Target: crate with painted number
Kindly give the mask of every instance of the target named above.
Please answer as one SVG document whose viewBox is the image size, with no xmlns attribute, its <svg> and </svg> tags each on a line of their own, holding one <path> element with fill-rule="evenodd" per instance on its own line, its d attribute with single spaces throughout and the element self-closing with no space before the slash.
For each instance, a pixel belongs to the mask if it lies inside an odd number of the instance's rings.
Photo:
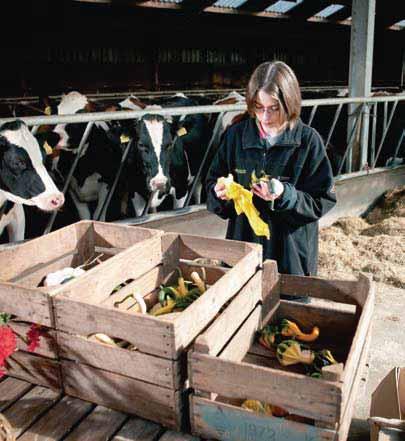
<svg viewBox="0 0 405 441">
<path fill-rule="evenodd" d="M 241 311 L 229 320 L 228 329 L 236 329 L 261 298 L 261 277 L 255 276 L 262 263 L 262 251 L 260 245 L 174 233 L 167 233 L 162 236 L 162 258 L 154 268 L 139 277 L 133 271 L 133 262 L 138 258 L 135 253 L 129 260 L 118 267 L 107 265 L 99 276 L 103 281 L 84 277 L 61 289 L 54 299 L 57 333 L 62 363 L 62 372 L 64 387 L 67 394 L 149 419 L 171 428 L 181 429 L 187 426 L 187 362 L 186 353 L 193 341 L 216 317 L 227 302 L 235 296 L 239 298 Z M 180 272 L 186 281 L 193 278 L 191 274 L 196 270 L 204 280 L 201 268 L 205 269 L 206 290 L 181 312 L 175 311 L 167 315 L 152 316 L 149 312 L 158 302 L 160 287 L 177 285 Z M 136 306 L 144 303 L 144 311 Z"/>
<path fill-rule="evenodd" d="M 230 441 L 274 441 L 331 440 L 346 441 L 362 370 L 366 362 L 370 337 L 370 326 L 374 304 L 374 285 L 367 277 L 360 275 L 358 281 L 343 281 L 278 274 L 275 261 L 265 261 L 263 268 L 263 304 L 256 307 L 236 333 L 223 336 L 224 345 L 220 347 L 210 335 L 210 327 L 196 341 L 194 351 L 189 354 L 189 381 L 194 392 L 190 398 L 190 417 L 193 434 L 206 438 Z M 315 353 L 328 348 L 337 362 L 320 368 L 316 378 L 310 375 L 311 371 L 302 364 L 283 366 L 278 359 L 280 355 L 276 348 L 286 348 L 285 344 L 280 345 L 284 338 L 282 334 L 264 345 L 257 342 L 264 325 L 279 326 L 283 319 L 295 322 L 308 335 L 315 326 L 319 327 L 319 337 L 314 333 L 306 344 Z M 309 295 L 307 303 L 283 299 L 280 294 L 291 296 Z M 221 326 L 221 316 L 214 325 Z"/>
<path fill-rule="evenodd" d="M 61 286 L 43 286 L 47 276 L 67 267 L 84 269 L 85 273 L 81 277 L 97 279 L 97 274 L 103 273 L 103 265 L 120 265 L 122 261 L 127 261 L 125 249 L 132 246 L 139 250 L 140 257 L 144 252 L 144 258 L 140 264 L 133 260 L 139 275 L 153 267 L 161 258 L 160 236 L 164 233 L 156 230 L 89 221 L 82 221 L 51 233 L 15 246 L 5 248 L 0 253 L 0 312 L 8 314 L 7 325 L 11 327 L 17 336 L 17 346 L 19 350 L 7 359 L 6 374 L 34 383 L 58 389 L 62 387 L 55 336 L 52 298 Z M 27 333 L 34 324 L 33 332 L 40 335 L 39 345 L 33 353 L 27 350 Z M 71 281 L 66 280 L 64 287 L 69 286 Z"/>
</svg>

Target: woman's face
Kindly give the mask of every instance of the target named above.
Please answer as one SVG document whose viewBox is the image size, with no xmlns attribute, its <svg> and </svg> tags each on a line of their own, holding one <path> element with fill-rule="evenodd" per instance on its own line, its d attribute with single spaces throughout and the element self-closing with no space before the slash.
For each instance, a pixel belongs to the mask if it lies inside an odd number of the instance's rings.
<svg viewBox="0 0 405 441">
<path fill-rule="evenodd" d="M 275 99 L 264 91 L 260 90 L 256 96 L 255 105 L 255 114 L 264 129 L 274 128 L 276 129 L 280 127 L 284 123 L 281 119 L 280 105 L 279 101 Z"/>
</svg>

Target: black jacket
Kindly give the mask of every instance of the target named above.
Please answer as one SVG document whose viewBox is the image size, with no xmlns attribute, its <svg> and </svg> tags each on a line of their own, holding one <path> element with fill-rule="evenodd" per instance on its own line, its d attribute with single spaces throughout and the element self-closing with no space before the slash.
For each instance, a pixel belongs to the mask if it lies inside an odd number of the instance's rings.
<svg viewBox="0 0 405 441">
<path fill-rule="evenodd" d="M 262 244 L 264 259 L 276 259 L 280 273 L 303 275 L 315 275 L 317 271 L 318 251 L 318 220 L 336 204 L 331 167 L 320 135 L 312 128 L 298 121 L 294 128 L 285 130 L 273 147 L 267 148 L 265 141 L 260 138 L 256 122 L 251 117 L 234 125 L 226 131 L 221 145 L 212 163 L 207 176 L 207 209 L 229 221 L 226 238 Z M 263 220 L 269 224 L 271 236 L 269 240 L 256 236 L 243 213 L 237 217 L 234 207 L 233 201 L 222 201 L 216 197 L 214 189 L 217 179 L 230 173 L 234 176 L 234 180 L 250 190 L 252 170 L 259 176 L 264 173 L 281 180 L 284 185 L 284 193 L 274 202 L 274 212 L 270 208 L 270 203 L 254 195 L 253 202 Z"/>
</svg>

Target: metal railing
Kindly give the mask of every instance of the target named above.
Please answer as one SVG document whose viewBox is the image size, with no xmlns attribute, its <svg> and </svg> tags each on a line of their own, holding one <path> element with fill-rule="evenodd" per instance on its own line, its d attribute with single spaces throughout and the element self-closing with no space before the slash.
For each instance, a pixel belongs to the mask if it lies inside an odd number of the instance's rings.
<svg viewBox="0 0 405 441">
<path fill-rule="evenodd" d="M 369 157 L 370 161 L 365 164 L 361 164 L 361 168 L 365 167 L 364 173 L 368 173 L 370 169 L 375 168 L 381 153 L 395 114 L 399 102 L 405 102 L 405 93 L 391 96 L 359 98 L 336 98 L 303 100 L 302 108 L 312 108 L 307 124 L 312 125 L 319 113 L 319 109 L 325 106 L 335 106 L 336 110 L 330 122 L 330 127 L 325 137 L 327 146 L 332 139 L 344 106 L 357 104 L 356 109 L 350 116 L 354 119 L 349 136 L 346 135 L 347 144 L 337 167 L 337 175 L 341 175 L 346 165 L 346 172 L 352 172 L 351 163 L 348 167 L 348 157 L 351 162 L 354 141 L 364 118 L 370 115 L 371 121 L 371 142 L 361 146 L 363 157 Z M 165 116 L 200 114 L 223 114 L 230 111 L 246 111 L 246 104 L 238 104 L 234 105 L 209 105 L 190 107 L 184 107 L 107 112 L 85 113 L 70 115 L 60 115 L 25 117 L 19 118 L 32 128 L 34 134 L 40 125 L 87 123 L 86 129 L 79 145 L 79 150 L 84 146 L 94 123 L 100 121 L 117 121 L 138 119 L 147 114 L 153 114 Z M 191 186 L 184 206 L 189 205 L 193 191 L 201 175 L 205 162 L 209 156 L 210 150 L 214 147 L 213 142 L 220 128 L 218 122 L 214 128 L 212 136 L 207 148 L 202 162 Z M 118 180 L 129 150 L 129 143 L 125 147 L 120 166 L 115 177 L 114 182 L 104 202 L 100 215 L 107 209 Z M 377 149 L 377 124 L 378 106 L 381 102 L 384 107 L 383 111 L 382 132 Z M 64 183 L 63 192 L 67 191 L 79 160 L 79 153 L 75 159 Z M 399 135 L 398 143 L 393 146 L 394 155 L 397 155 L 405 136 L 405 117 L 402 123 L 403 130 Z M 52 228 L 57 212 L 52 215 L 45 232 L 49 232 Z M 0 124 L 15 120 L 15 118 L 0 119 Z M 372 109 L 371 115 L 368 109 Z"/>
</svg>

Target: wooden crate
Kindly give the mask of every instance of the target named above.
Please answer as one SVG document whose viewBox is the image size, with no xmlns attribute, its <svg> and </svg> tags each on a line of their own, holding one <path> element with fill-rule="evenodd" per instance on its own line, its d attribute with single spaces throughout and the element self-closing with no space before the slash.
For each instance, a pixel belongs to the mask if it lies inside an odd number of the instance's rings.
<svg viewBox="0 0 405 441">
<path fill-rule="evenodd" d="M 261 297 L 261 277 L 255 275 L 261 265 L 261 246 L 253 244 L 172 233 L 162 235 L 162 259 L 154 268 L 139 277 L 136 271 L 136 262 L 144 257 L 135 252 L 121 265 L 106 265 L 99 276 L 102 280 L 84 276 L 61 289 L 54 299 L 57 333 L 61 353 L 63 383 L 67 394 L 156 421 L 170 428 L 181 429 L 185 427 L 188 413 L 184 406 L 187 401 L 186 373 L 187 369 L 186 351 L 197 335 L 212 322 L 224 305 L 238 293 L 245 311 L 239 319 L 237 314 L 230 325 L 237 328 Z M 200 257 L 220 259 L 230 265 L 231 269 L 206 266 L 207 282 L 210 286 L 205 293 L 184 311 L 174 318 L 156 317 L 114 308 L 113 304 L 135 289 L 140 292 L 149 306 L 156 303 L 159 286 L 177 277 L 176 267 L 180 267 L 186 279 L 199 266 L 189 261 Z M 138 349 L 133 351 L 88 340 L 88 335 L 100 333 L 129 342 Z M 123 281 L 132 281 L 123 289 L 111 295 L 114 288 Z M 146 254 L 151 254 L 148 248 Z"/>
<path fill-rule="evenodd" d="M 34 353 L 27 352 L 22 340 L 18 338 L 19 350 L 8 359 L 7 374 L 38 384 L 58 389 L 62 388 L 57 346 L 55 338 L 52 297 L 59 287 L 44 287 L 40 284 L 46 275 L 68 266 L 76 267 L 89 261 L 96 255 L 100 256 L 101 264 L 92 267 L 87 271 L 86 276 L 102 271 L 103 266 L 108 262 L 121 261 L 125 249 L 133 245 L 142 247 L 142 242 L 150 250 L 151 256 L 139 270 L 139 275 L 153 267 L 161 257 L 160 237 L 163 233 L 158 230 L 124 226 L 92 221 L 82 221 L 12 248 L 0 252 L 0 311 L 10 313 L 17 318 L 9 323 L 19 336 L 25 336 L 31 324 L 34 323 L 41 326 L 41 334 L 40 345 Z M 69 286 L 70 281 L 62 286 Z"/>
<path fill-rule="evenodd" d="M 189 374 L 190 386 L 196 391 L 190 398 L 190 415 L 193 434 L 209 438 L 231 441 L 262 441 L 271 439 L 277 441 L 326 440 L 346 441 L 353 411 L 354 401 L 367 355 L 370 336 L 370 326 L 374 303 L 374 285 L 362 274 L 358 281 L 339 281 L 278 274 L 276 263 L 272 261 L 265 261 L 263 271 L 263 305 L 258 305 L 243 324 L 224 346 L 219 349 L 214 338 L 207 338 L 210 328 L 196 340 L 195 350 L 189 354 Z M 272 353 L 258 344 L 256 334 L 266 323 L 279 321 L 282 317 L 291 319 L 308 331 L 315 325 L 319 326 L 321 333 L 319 339 L 311 345 L 316 349 L 330 349 L 339 363 L 323 369 L 323 379 L 307 377 L 301 367 L 283 368 Z M 245 410 L 240 406 L 244 399 L 255 399 L 281 407 L 298 417 L 293 419 L 265 416 Z M 312 303 L 306 304 L 292 301 L 280 300 L 280 293 L 292 295 L 309 294 Z M 200 339 L 205 341 L 205 346 L 198 347 Z M 221 327 L 220 317 L 215 325 Z"/>
</svg>

